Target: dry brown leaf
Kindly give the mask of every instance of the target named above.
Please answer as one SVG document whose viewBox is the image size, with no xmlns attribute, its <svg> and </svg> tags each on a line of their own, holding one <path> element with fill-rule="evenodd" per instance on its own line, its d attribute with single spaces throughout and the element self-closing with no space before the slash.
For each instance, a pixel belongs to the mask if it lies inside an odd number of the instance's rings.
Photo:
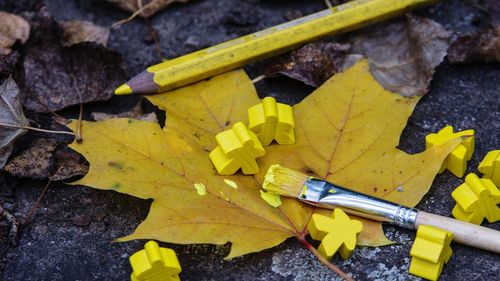
<svg viewBox="0 0 500 281">
<path fill-rule="evenodd" d="M 30 26 L 28 22 L 21 17 L 16 15 L 0 11 L 0 55 L 8 55 L 12 51 L 11 48 L 17 40 L 23 43 L 28 39 L 30 32 Z"/>
<path fill-rule="evenodd" d="M 5 164 L 12 151 L 14 140 L 27 131 L 21 127 L 29 126 L 29 123 L 25 117 L 19 99 L 19 90 L 13 79 L 7 78 L 0 87 L 0 168 L 2 168 Z M 18 127 L 12 127 L 11 125 L 16 126 Z"/>
<path fill-rule="evenodd" d="M 492 27 L 467 36 L 461 37 L 452 43 L 448 51 L 448 59 L 451 64 L 474 62 L 500 62 L 500 26 Z"/>
<path fill-rule="evenodd" d="M 5 165 L 4 170 L 12 175 L 19 177 L 37 179 L 44 179 L 49 178 L 55 181 L 62 180 L 80 175 L 85 175 L 88 170 L 88 165 L 83 157 L 66 147 L 60 147 L 57 141 L 52 139 L 35 139 L 27 148 L 12 159 Z"/>
<path fill-rule="evenodd" d="M 53 167 L 52 157 L 57 147 L 57 141 L 50 139 L 36 139 L 30 144 L 28 149 L 25 150 L 11 160 L 9 162 L 4 168 L 5 171 L 15 176 L 36 179 L 44 179 L 48 177 Z"/>
<path fill-rule="evenodd" d="M 79 154 L 65 146 L 66 147 L 59 147 L 55 152 L 54 158 L 55 164 L 51 174 L 49 177 L 54 181 L 65 180 L 77 176 L 82 176 L 87 174 L 89 167 L 88 162 Z"/>
<path fill-rule="evenodd" d="M 272 60 L 264 66 L 264 75 L 271 77 L 280 74 L 285 75 L 291 78 L 301 81 L 306 84 L 314 87 L 318 87 L 335 74 L 343 70 L 346 56 L 350 49 L 350 45 L 344 44 L 321 42 L 316 42 L 308 44 L 297 50 Z"/>
<path fill-rule="evenodd" d="M 139 16 L 144 17 L 148 17 L 165 8 L 175 3 L 185 3 L 190 0 L 106 0 L 109 2 L 127 11 L 132 12 L 138 12 L 141 8 L 143 9 Z"/>
<path fill-rule="evenodd" d="M 132 108 L 133 109 L 129 111 L 116 114 L 110 114 L 106 113 L 96 112 L 91 113 L 91 116 L 93 120 L 98 121 L 102 121 L 114 118 L 131 118 L 133 119 L 157 123 L 158 121 L 156 114 L 154 112 L 148 113 L 144 113 L 141 106 L 140 102 Z"/>
<path fill-rule="evenodd" d="M 63 21 L 59 22 L 64 31 L 64 46 L 70 46 L 82 42 L 93 42 L 102 45 L 106 47 L 110 32 L 108 28 L 96 25 L 91 22 L 87 21 L 81 21 L 75 20 L 73 21 Z"/>
<path fill-rule="evenodd" d="M 429 19 L 409 15 L 404 18 L 374 25 L 355 33 L 348 41 L 352 46 L 352 53 L 357 53 L 366 56 L 370 62 L 370 70 L 377 81 L 385 88 L 392 92 L 408 96 L 425 94 L 432 79 L 435 68 L 441 63 L 449 46 L 450 32 L 446 31 L 440 24 Z"/>
<path fill-rule="evenodd" d="M 126 75 L 121 55 L 116 52 L 108 50 L 104 46 L 89 42 L 80 43 L 67 47 L 62 46 L 62 31 L 56 21 L 43 10 L 32 18 L 32 35 L 26 44 L 26 52 L 23 63 L 22 72 L 24 79 L 22 86 L 24 93 L 23 105 L 28 109 L 38 112 L 45 112 L 56 111 L 72 105 L 94 101 L 101 101 L 111 98 L 115 87 L 126 81 Z"/>
</svg>

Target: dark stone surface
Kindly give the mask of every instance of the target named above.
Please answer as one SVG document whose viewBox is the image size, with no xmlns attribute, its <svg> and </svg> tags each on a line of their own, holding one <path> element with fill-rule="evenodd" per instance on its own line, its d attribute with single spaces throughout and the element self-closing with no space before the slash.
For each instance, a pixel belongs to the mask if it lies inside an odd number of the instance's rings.
<svg viewBox="0 0 500 281">
<path fill-rule="evenodd" d="M 144 241 L 113 243 L 113 239 L 128 234 L 146 217 L 151 202 L 114 192 L 94 190 L 86 187 L 51 184 L 32 223 L 21 230 L 20 245 L 12 248 L 4 241 L 9 227 L 0 223 L 0 269 L 4 280 L 127 280 L 130 273 L 128 256 L 141 248 Z M 424 136 L 450 123 L 457 129 L 476 129 L 476 151 L 468 166 L 469 172 L 477 172 L 476 167 L 487 151 L 500 148 L 500 64 L 478 64 L 451 66 L 444 63 L 438 70 L 432 83 L 432 90 L 418 105 L 401 138 L 400 148 L 413 154 L 424 149 Z M 285 21 L 290 15 L 307 14 L 323 8 L 323 1 L 293 1 L 277 0 L 255 1 L 231 0 L 211 0 L 173 6 L 152 18 L 151 25 L 158 31 L 164 56 L 171 58 Z M 292 238 L 276 248 L 227 261 L 222 259 L 228 252 L 228 246 L 198 245 L 165 245 L 176 250 L 183 268 L 181 280 L 333 280 L 336 275 L 325 268 Z M 399 243 L 393 246 L 377 248 L 358 248 L 351 259 L 344 261 L 334 258 L 333 262 L 359 280 L 412 280 L 417 278 L 408 275 L 409 251 L 414 234 L 410 231 L 387 227 L 388 236 Z M 109 46 L 124 55 L 130 76 L 161 59 L 149 37 L 147 25 L 140 19 L 112 31 Z M 454 255 L 444 270 L 440 280 L 497 280 L 500 275 L 500 256 L 459 245 L 453 245 Z M 128 15 L 101 1 L 66 0 L 45 0 L 48 10 L 59 20 L 86 19 L 106 27 Z M 465 1 L 451 0 L 431 8 L 421 9 L 418 13 L 435 19 L 451 30 L 464 33 L 471 32 L 487 24 L 485 15 Z M 0 202 L 7 203 L 18 218 L 26 217 L 46 182 L 19 180 L 0 174 Z M 432 188 L 419 205 L 420 209 L 449 216 L 454 203 L 449 193 L 463 181 L 445 172 L 437 176 Z M 298 102 L 314 89 L 283 77 L 258 83 L 259 95 L 275 95 L 279 100 L 291 103 Z M 96 103 L 86 107 L 87 114 L 92 110 L 112 112 L 124 111 L 134 105 L 139 97 L 119 97 L 105 103 Z M 39 1 L 1 0 L 0 9 L 20 13 L 39 5 Z M 77 109 L 71 108 L 61 113 L 67 116 L 75 116 Z M 247 67 L 252 77 L 258 76 L 255 67 Z M 500 230 L 500 222 L 488 226 Z"/>
</svg>

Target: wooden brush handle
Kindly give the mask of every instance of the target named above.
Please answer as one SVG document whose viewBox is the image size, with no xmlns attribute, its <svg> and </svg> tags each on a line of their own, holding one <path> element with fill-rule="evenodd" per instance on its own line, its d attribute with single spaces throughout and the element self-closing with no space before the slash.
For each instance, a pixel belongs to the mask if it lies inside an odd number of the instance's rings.
<svg viewBox="0 0 500 281">
<path fill-rule="evenodd" d="M 453 241 L 466 245 L 477 248 L 500 254 L 500 232 L 492 229 L 469 223 L 450 218 L 429 213 L 421 211 L 419 211 L 416 218 L 415 226 L 426 225 L 434 226 L 451 232 L 454 234 Z"/>
</svg>

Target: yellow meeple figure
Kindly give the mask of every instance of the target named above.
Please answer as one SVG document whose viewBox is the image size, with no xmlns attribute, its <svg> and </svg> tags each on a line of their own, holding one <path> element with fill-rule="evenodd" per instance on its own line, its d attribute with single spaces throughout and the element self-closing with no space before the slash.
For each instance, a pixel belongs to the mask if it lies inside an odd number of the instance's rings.
<svg viewBox="0 0 500 281">
<path fill-rule="evenodd" d="M 363 226 L 361 222 L 356 220 L 351 220 L 345 212 L 340 209 L 336 208 L 330 217 L 317 214 L 314 213 L 308 225 L 308 229 L 311 236 L 314 240 L 320 240 L 322 241 L 318 249 L 319 253 L 324 257 L 329 260 L 334 256 L 338 250 L 343 259 L 349 258 L 355 248 L 358 233 L 362 230 Z"/>
<path fill-rule="evenodd" d="M 441 130 L 437 133 L 430 134 L 426 136 L 426 148 L 428 148 L 437 145 L 441 145 L 453 138 L 459 137 L 463 137 L 468 136 L 468 138 L 465 138 L 460 145 L 457 146 L 448 156 L 445 160 L 439 172 L 443 172 L 446 168 L 447 169 L 456 176 L 461 178 L 464 174 L 467 166 L 467 161 L 470 160 L 474 151 L 474 130 L 467 130 L 459 132 L 453 132 L 453 126 L 447 126 Z"/>
<path fill-rule="evenodd" d="M 458 187 L 452 192 L 452 196 L 457 203 L 452 211 L 452 215 L 456 218 L 460 220 L 476 224 L 481 224 L 485 217 L 490 223 L 500 220 L 500 208 L 498 205 L 500 202 L 500 191 L 490 179 L 479 179 L 477 175 L 471 173 L 466 176 L 464 183 Z"/>
<path fill-rule="evenodd" d="M 257 137 L 253 132 L 248 130 L 246 126 L 241 122 L 236 122 L 232 128 L 216 135 L 216 139 L 218 146 L 208 155 L 214 165 L 217 171 L 221 175 L 232 175 L 241 168 L 242 172 L 245 174 L 256 174 L 260 170 L 255 158 L 265 156 L 265 151 Z"/>
<path fill-rule="evenodd" d="M 452 254 L 452 250 L 450 246 L 453 237 L 452 233 L 435 227 L 424 225 L 420 225 L 418 228 L 416 238 L 410 252 L 412 258 L 409 270 L 411 274 L 430 280 L 438 280 L 443 268 L 444 264 L 448 262 Z"/>
<path fill-rule="evenodd" d="M 133 271 L 131 275 L 131 281 L 180 281 L 178 275 L 181 271 L 181 267 L 174 251 L 170 249 L 161 247 L 154 241 L 150 241 L 145 244 L 145 248 L 135 253 L 129 258 Z"/>
<path fill-rule="evenodd" d="M 484 174 L 483 178 L 491 179 L 496 186 L 500 186 L 500 150 L 494 150 L 487 153 L 487 154 L 481 162 L 478 168 L 481 173 Z"/>
<path fill-rule="evenodd" d="M 295 128 L 292 107 L 288 105 L 276 102 L 276 100 L 272 97 L 267 97 L 262 100 L 262 103 L 254 106 L 248 109 L 249 123 L 249 129 L 255 133 L 263 146 L 268 145 L 274 140 L 279 144 L 291 144 L 295 143 L 294 126 Z"/>
</svg>

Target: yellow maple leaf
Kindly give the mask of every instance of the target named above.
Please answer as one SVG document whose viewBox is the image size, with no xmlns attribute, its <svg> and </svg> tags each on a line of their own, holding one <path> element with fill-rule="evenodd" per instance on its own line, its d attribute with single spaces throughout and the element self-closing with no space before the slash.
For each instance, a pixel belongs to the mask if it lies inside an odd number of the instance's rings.
<svg viewBox="0 0 500 281">
<path fill-rule="evenodd" d="M 395 149 L 401 132 L 418 99 L 403 97 L 383 90 L 370 75 L 366 61 L 361 61 L 345 72 L 335 76 L 295 107 L 297 144 L 288 146 L 268 145 L 266 156 L 258 160 L 262 171 L 254 177 L 238 174 L 231 176 L 218 176 L 207 155 L 216 145 L 214 136 L 235 122 L 247 120 L 247 109 L 260 102 L 249 78 L 241 70 L 230 72 L 168 93 L 147 97 L 150 101 L 168 113 L 163 131 L 158 124 L 128 119 L 113 119 L 101 122 L 84 122 L 81 129 L 86 139 L 81 143 L 72 143 L 70 147 L 83 154 L 90 163 L 89 174 L 75 183 L 129 194 L 137 197 L 154 199 L 148 217 L 137 228 L 134 233 L 119 240 L 142 239 L 155 239 L 175 243 L 206 243 L 221 244 L 232 242 L 229 258 L 270 248 L 293 236 L 302 241 L 307 233 L 306 225 L 315 209 L 293 199 L 285 198 L 279 208 L 272 208 L 260 198 L 260 187 L 262 176 L 270 165 L 277 163 L 302 171 L 312 171 L 317 175 L 337 183 L 403 203 L 416 204 L 429 187 L 443 160 L 457 143 L 451 142 L 445 145 L 433 147 L 421 154 L 410 155 Z M 380 245 L 388 243 L 379 224 L 370 224 L 365 220 L 367 232 L 361 235 L 363 244 Z M 397 185 L 403 185 L 405 192 L 394 191 Z"/>
</svg>

